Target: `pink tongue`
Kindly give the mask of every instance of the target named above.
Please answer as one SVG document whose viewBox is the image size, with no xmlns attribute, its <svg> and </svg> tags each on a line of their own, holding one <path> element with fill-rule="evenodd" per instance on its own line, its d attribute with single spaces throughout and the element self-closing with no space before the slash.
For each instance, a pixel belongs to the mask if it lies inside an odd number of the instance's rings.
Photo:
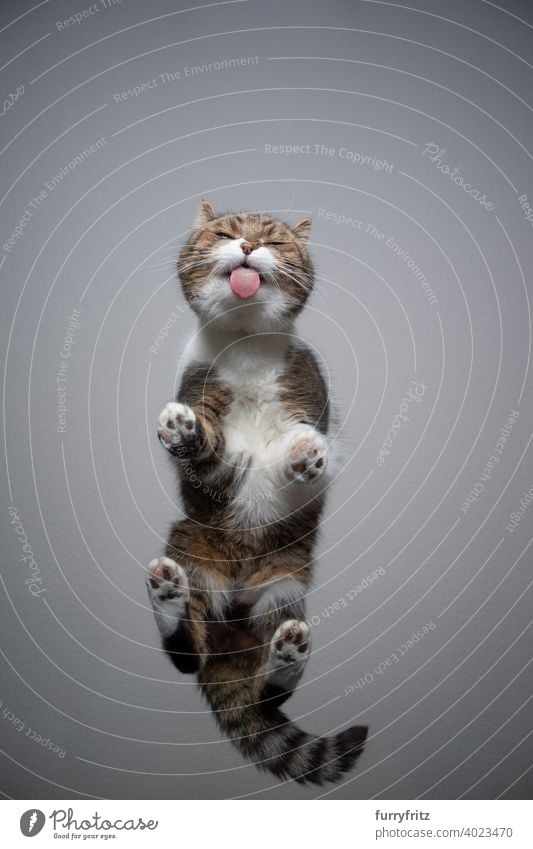
<svg viewBox="0 0 533 849">
<path fill-rule="evenodd" d="M 260 286 L 260 280 L 259 273 L 255 270 L 251 268 L 241 266 L 233 270 L 230 276 L 230 285 L 234 294 L 241 298 L 247 298 L 256 294 Z"/>
</svg>

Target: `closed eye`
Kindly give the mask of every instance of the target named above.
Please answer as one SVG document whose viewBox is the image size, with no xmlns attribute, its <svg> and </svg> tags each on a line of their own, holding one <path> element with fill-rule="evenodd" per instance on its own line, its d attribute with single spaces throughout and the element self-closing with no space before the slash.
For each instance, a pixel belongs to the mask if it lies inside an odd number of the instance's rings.
<svg viewBox="0 0 533 849">
<path fill-rule="evenodd" d="M 234 237 L 225 232 L 221 231 L 217 231 L 213 234 L 219 238 L 230 239 Z"/>
<path fill-rule="evenodd" d="M 273 246 L 282 246 L 288 244 L 288 242 L 286 241 L 267 241 L 266 244 Z"/>
</svg>

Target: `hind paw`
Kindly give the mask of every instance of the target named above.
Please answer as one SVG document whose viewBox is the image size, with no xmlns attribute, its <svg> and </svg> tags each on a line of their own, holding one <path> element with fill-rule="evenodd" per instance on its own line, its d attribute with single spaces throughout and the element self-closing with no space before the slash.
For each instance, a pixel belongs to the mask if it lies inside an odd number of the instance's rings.
<svg viewBox="0 0 533 849">
<path fill-rule="evenodd" d="M 286 620 L 277 630 L 274 635 L 271 645 L 271 650 L 279 662 L 286 664 L 302 660 L 302 655 L 309 655 L 309 629 L 305 622 L 294 620 Z"/>
<path fill-rule="evenodd" d="M 187 576 L 183 568 L 173 560 L 164 556 L 150 561 L 146 582 L 149 596 L 160 632 L 164 637 L 175 632 L 180 621 L 185 615 L 190 595 Z"/>
<path fill-rule="evenodd" d="M 310 653 L 309 630 L 305 622 L 296 620 L 286 620 L 276 631 L 271 641 L 267 673 L 269 682 L 286 689 L 294 687 L 297 680 L 302 674 Z"/>
<path fill-rule="evenodd" d="M 178 598 L 182 598 L 188 601 L 189 597 L 188 579 L 183 568 L 173 560 L 164 556 L 153 560 L 149 563 L 147 581 L 151 594 L 156 597 L 160 601 L 165 601 Z"/>
</svg>

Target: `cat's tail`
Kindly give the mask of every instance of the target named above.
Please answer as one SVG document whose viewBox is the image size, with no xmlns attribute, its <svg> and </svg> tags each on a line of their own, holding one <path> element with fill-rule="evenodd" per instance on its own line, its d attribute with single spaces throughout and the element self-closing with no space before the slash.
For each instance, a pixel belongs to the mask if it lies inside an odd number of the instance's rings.
<svg viewBox="0 0 533 849">
<path fill-rule="evenodd" d="M 283 779 L 292 779 L 302 783 L 309 782 L 319 784 L 328 781 L 336 781 L 354 765 L 362 750 L 368 731 L 366 726 L 353 726 L 333 736 L 319 737 L 301 730 L 280 710 L 267 700 L 251 705 L 235 705 L 235 698 L 238 687 L 232 686 L 219 684 L 203 686 L 205 694 L 213 709 L 215 717 L 224 732 L 238 749 L 257 766 Z"/>
</svg>

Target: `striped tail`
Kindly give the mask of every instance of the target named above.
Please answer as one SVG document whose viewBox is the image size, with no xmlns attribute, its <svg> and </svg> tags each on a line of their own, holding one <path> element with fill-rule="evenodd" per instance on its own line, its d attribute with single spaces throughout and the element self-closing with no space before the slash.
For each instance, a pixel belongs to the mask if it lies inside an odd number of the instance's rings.
<svg viewBox="0 0 533 849">
<path fill-rule="evenodd" d="M 242 706 L 235 706 L 235 688 L 243 695 L 239 687 L 233 688 L 204 685 L 204 692 L 214 711 L 214 715 L 222 729 L 239 751 L 259 767 L 283 779 L 292 779 L 298 782 L 321 784 L 327 781 L 336 781 L 353 766 L 362 750 L 368 731 L 366 726 L 353 726 L 332 737 L 318 737 L 299 729 L 278 707 L 270 706 L 268 701 Z"/>
</svg>

